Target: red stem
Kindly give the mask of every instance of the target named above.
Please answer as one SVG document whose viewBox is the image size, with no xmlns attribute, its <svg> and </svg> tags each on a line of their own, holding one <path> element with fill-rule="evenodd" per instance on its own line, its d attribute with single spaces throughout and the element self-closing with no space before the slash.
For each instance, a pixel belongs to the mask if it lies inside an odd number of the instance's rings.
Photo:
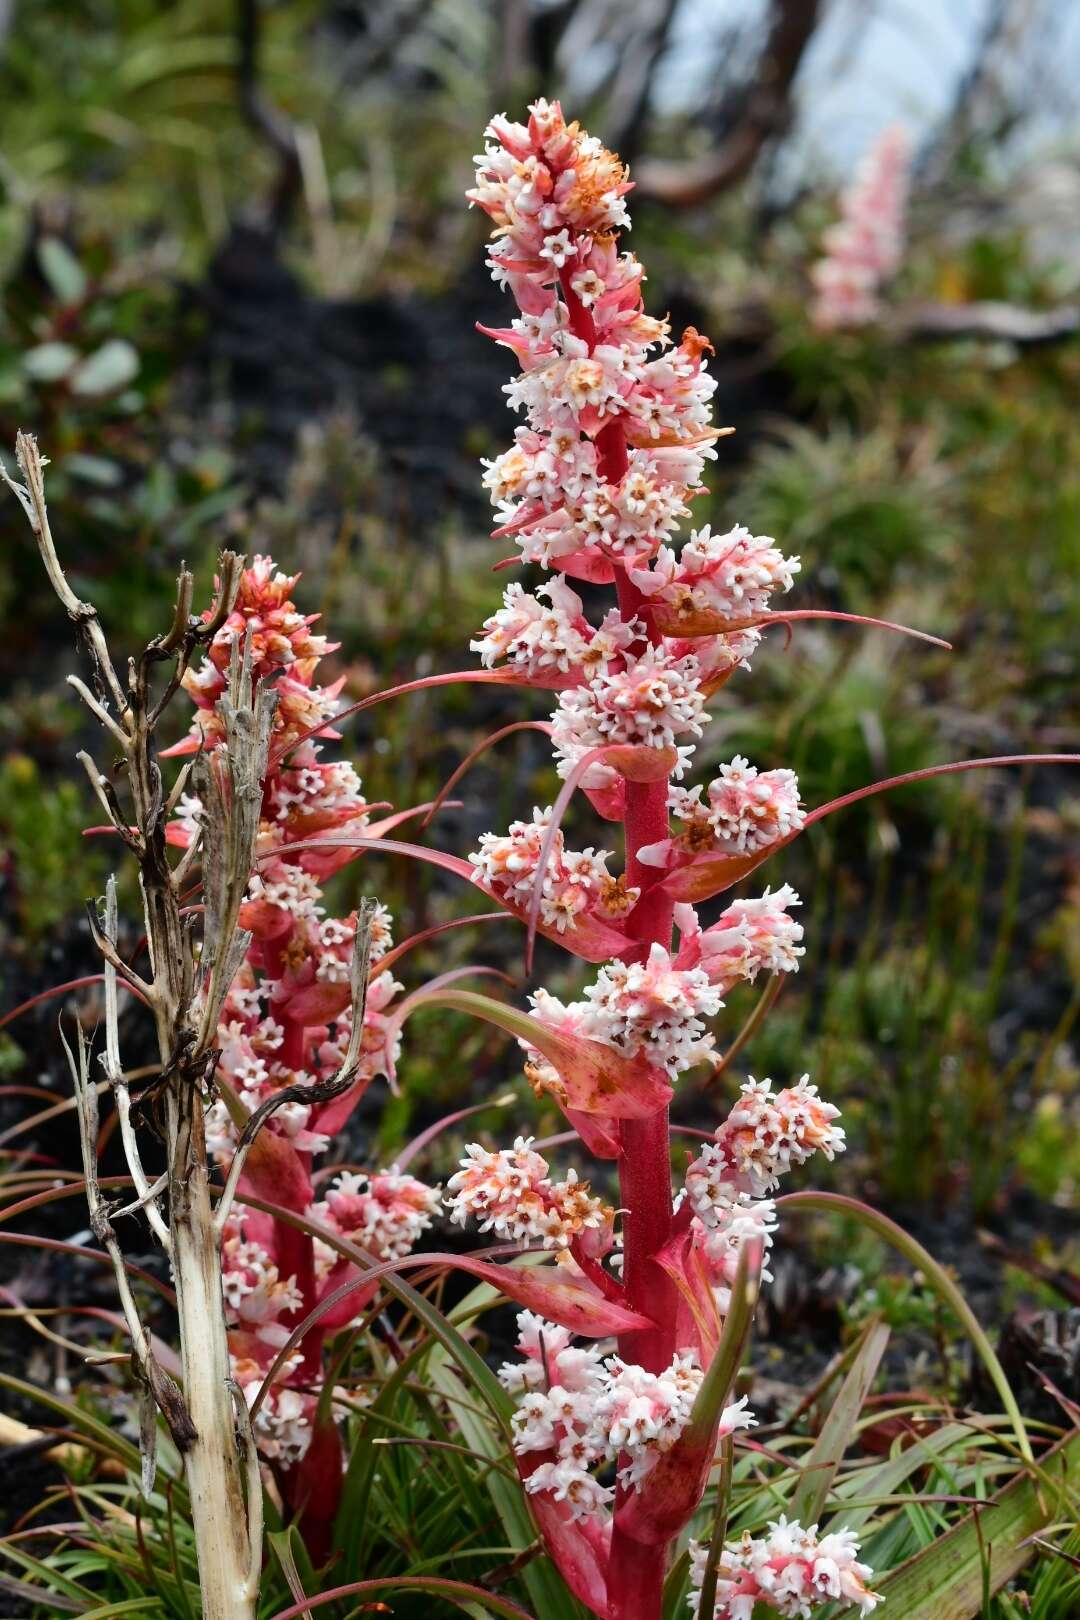
<svg viewBox="0 0 1080 1620">
<path fill-rule="evenodd" d="M 672 1220 L 669 1114 L 665 1107 L 649 1118 L 620 1122 L 620 1196 L 624 1211 L 624 1280 L 627 1304 L 659 1324 L 651 1331 L 620 1336 L 620 1355 L 660 1374 L 672 1360 L 678 1299 L 674 1284 L 653 1258 L 670 1237 Z M 668 780 L 650 784 L 626 782 L 624 834 L 627 883 L 643 891 L 629 919 L 629 931 L 647 949 L 653 942 L 671 948 L 673 903 L 657 884 L 663 873 L 638 861 L 639 849 L 669 837 Z M 657 1620 L 662 1613 L 664 1576 L 670 1549 L 641 1543 L 620 1531 L 617 1512 L 626 1491 L 619 1486 L 608 1571 L 608 1599 L 611 1620 Z M 620 425 L 614 421 L 597 436 L 600 475 L 610 484 L 620 481 L 629 465 L 625 437 Z M 642 595 L 621 569 L 617 571 L 618 604 L 624 621 L 640 616 Z M 647 631 L 650 640 L 661 640 L 656 632 Z"/>
<path fill-rule="evenodd" d="M 624 1277 L 627 1305 L 656 1322 L 656 1329 L 619 1336 L 619 1354 L 657 1374 L 670 1364 L 673 1355 L 678 1298 L 674 1285 L 653 1258 L 670 1236 L 672 1217 L 669 1121 L 666 1107 L 645 1120 L 625 1120 L 620 1123 L 620 1194 L 624 1212 Z M 669 837 L 668 781 L 649 784 L 626 783 L 624 834 L 627 882 L 643 892 L 629 919 L 629 932 L 642 943 L 644 953 L 653 942 L 671 947 L 673 903 L 658 885 L 663 873 L 638 861 L 639 848 Z M 616 1515 L 608 1564 L 609 1620 L 659 1620 L 663 1603 L 663 1583 L 669 1548 L 639 1543 L 621 1533 Z M 629 460 L 624 430 L 616 418 L 597 434 L 598 472 L 605 482 L 617 484 L 626 472 Z M 572 332 L 594 349 L 596 337 L 594 321 L 571 287 L 569 271 L 564 268 L 559 277 Z M 620 613 L 626 621 L 642 616 L 643 597 L 622 569 L 615 570 Z M 646 628 L 647 639 L 660 642 L 659 633 Z M 625 1493 L 620 1486 L 616 1501 L 616 1511 Z"/>
</svg>

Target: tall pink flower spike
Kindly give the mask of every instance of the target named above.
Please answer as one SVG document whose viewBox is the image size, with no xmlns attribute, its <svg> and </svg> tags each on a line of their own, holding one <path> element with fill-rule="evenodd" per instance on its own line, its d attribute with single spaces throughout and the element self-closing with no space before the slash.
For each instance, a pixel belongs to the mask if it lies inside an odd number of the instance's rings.
<svg viewBox="0 0 1080 1620">
<path fill-rule="evenodd" d="M 824 256 L 810 269 L 816 295 L 812 311 L 812 321 L 822 331 L 863 326 L 874 322 L 881 313 L 880 288 L 896 274 L 902 260 L 911 150 L 909 136 L 901 124 L 892 124 L 883 130 L 864 157 L 852 185 L 841 200 L 841 219 L 826 231 L 823 238 Z"/>
<path fill-rule="evenodd" d="M 498 1153 L 474 1144 L 447 1189 L 454 1219 L 555 1253 L 557 1263 L 606 1300 L 622 1302 L 650 1325 L 618 1335 L 617 1349 L 577 1344 L 568 1328 L 527 1311 L 519 1317 L 519 1359 L 499 1374 L 518 1402 L 512 1430 L 519 1469 L 550 1555 L 577 1596 L 602 1620 L 658 1620 L 668 1546 L 696 1508 L 719 1437 L 752 1426 L 752 1415 L 709 1375 L 746 1260 L 762 1270 L 776 1219 L 771 1196 L 779 1177 L 814 1154 L 842 1151 L 844 1134 L 806 1076 L 786 1088 L 750 1081 L 673 1198 L 666 1102 L 643 1116 L 614 1094 L 583 1115 L 544 1049 L 544 1035 L 610 1049 L 673 1085 L 688 1068 L 715 1059 L 711 1024 L 731 986 L 765 973 L 795 971 L 803 948 L 790 887 L 734 904 L 705 930 L 676 877 L 723 861 L 725 886 L 803 826 L 796 778 L 733 761 L 706 790 L 682 786 L 706 718 L 706 699 L 753 657 L 774 596 L 790 589 L 799 566 L 766 537 L 696 529 L 679 551 L 671 543 L 715 454 L 707 341 L 691 329 L 673 344 L 666 323 L 644 313 L 641 264 L 619 244 L 631 182 L 619 160 L 547 102 L 536 102 L 526 125 L 493 119 L 470 199 L 493 219 L 492 274 L 514 294 L 521 314 L 493 337 L 513 352 L 521 371 L 504 391 L 526 423 L 484 474 L 503 535 L 551 576 L 532 595 L 514 583 L 472 644 L 487 668 L 511 667 L 525 682 L 558 691 L 550 732 L 562 788 L 555 805 L 483 838 L 472 858 L 474 881 L 566 949 L 597 962 L 596 943 L 618 934 L 581 1000 L 564 1004 L 541 988 L 531 997 L 535 1036 L 522 1035 L 533 1085 L 555 1097 L 592 1151 L 618 1159 L 620 1212 L 600 1202 L 574 1172 L 560 1180 L 527 1138 Z M 608 851 L 569 848 L 560 821 L 578 787 L 604 818 L 621 826 L 626 870 L 614 876 Z M 593 625 L 571 580 L 615 585 L 615 604 Z"/>
</svg>

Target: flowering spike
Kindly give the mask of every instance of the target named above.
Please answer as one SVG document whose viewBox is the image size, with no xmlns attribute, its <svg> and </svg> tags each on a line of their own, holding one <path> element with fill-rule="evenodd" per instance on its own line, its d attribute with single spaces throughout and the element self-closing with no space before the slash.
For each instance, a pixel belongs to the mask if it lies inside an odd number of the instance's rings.
<svg viewBox="0 0 1080 1620">
<path fill-rule="evenodd" d="M 713 1053 L 712 1021 L 730 984 L 797 969 L 802 930 L 791 914 L 799 899 L 789 888 L 736 902 L 707 930 L 687 903 L 729 886 L 797 834 L 805 820 L 794 775 L 731 762 L 705 790 L 679 787 L 706 721 L 706 699 L 748 662 L 799 566 L 768 537 L 696 529 L 679 551 L 674 542 L 719 435 L 710 422 L 709 341 L 690 328 L 677 345 L 641 303 L 642 266 L 620 246 L 629 181 L 623 164 L 549 102 L 536 102 L 526 124 L 493 119 L 469 199 L 493 219 L 492 273 L 516 298 L 520 316 L 488 334 L 514 354 L 519 370 L 504 392 L 524 418 L 510 448 L 484 465 L 497 528 L 551 576 L 533 594 L 514 583 L 472 644 L 487 668 L 506 667 L 558 694 L 550 729 L 562 787 L 551 808 L 482 839 L 473 859 L 477 882 L 527 918 L 527 965 L 537 931 L 591 960 L 608 927 L 610 945 L 582 999 L 563 1003 L 542 987 L 533 994 L 531 1019 L 463 991 L 432 998 L 490 1019 L 522 1040 L 533 1086 L 555 1096 L 587 1148 L 618 1161 L 623 1224 L 572 1174 L 558 1181 L 527 1138 L 500 1152 L 474 1146 L 447 1188 L 456 1220 L 474 1214 L 486 1231 L 548 1244 L 604 1298 L 639 1313 L 652 1327 L 620 1334 L 617 1355 L 574 1346 L 564 1328 L 526 1313 L 519 1319 L 522 1357 L 499 1374 L 517 1400 L 513 1447 L 547 1547 L 574 1592 L 603 1620 L 659 1620 L 666 1545 L 686 1524 L 699 1502 L 718 1436 L 749 1423 L 738 1402 L 724 1408 L 749 1322 L 747 1272 L 760 1270 L 776 1217 L 762 1185 L 817 1146 L 835 1152 L 843 1139 L 810 1087 L 747 1097 L 693 1164 L 678 1205 L 672 1204 L 666 1102 L 680 1073 Z M 602 818 L 623 826 L 626 874 L 609 877 L 606 853 L 569 850 L 562 823 L 579 786 Z M 615 585 L 617 605 L 594 625 L 572 580 Z"/>
<path fill-rule="evenodd" d="M 865 325 L 877 319 L 881 310 L 879 294 L 882 284 L 895 274 L 901 262 L 911 153 L 909 136 L 901 124 L 893 124 L 884 129 L 861 162 L 853 184 L 842 200 L 841 219 L 824 234 L 825 256 L 810 271 L 817 297 L 811 314 L 815 325 L 823 331 Z"/>
<path fill-rule="evenodd" d="M 358 916 L 328 916 L 321 885 L 330 874 L 368 849 L 411 849 L 380 838 L 414 811 L 378 821 L 351 765 L 323 758 L 322 740 L 336 736 L 341 682 L 318 683 L 319 660 L 332 648 L 291 601 L 296 580 L 260 556 L 241 574 L 235 604 L 209 640 L 204 664 L 183 677 L 197 710 L 191 734 L 179 752 L 207 749 L 209 781 L 227 744 L 218 701 L 227 688 L 236 648 L 244 645 L 252 676 L 277 693 L 269 760 L 257 808 L 256 869 L 238 912 L 248 947 L 224 998 L 216 1033 L 220 1098 L 206 1113 L 207 1145 L 224 1166 L 233 1158 L 245 1119 L 269 1105 L 269 1114 L 238 1167 L 237 1202 L 221 1216 L 222 1268 L 233 1378 L 248 1401 L 258 1450 L 275 1464 L 282 1489 L 315 1557 L 324 1557 L 341 1484 L 341 1453 L 322 1376 L 325 1336 L 357 1320 L 378 1287 L 303 1230 L 244 1205 L 248 1195 L 310 1220 L 315 1213 L 331 1232 L 347 1231 L 381 1259 L 406 1255 L 439 1208 L 436 1191 L 396 1172 L 341 1176 L 316 1204 L 312 1164 L 376 1077 L 393 1075 L 398 1045 L 392 1010 L 402 988 L 381 962 L 391 947 L 390 915 L 377 905 L 365 913 L 374 968 L 364 994 L 353 971 Z M 197 797 L 184 794 L 178 802 L 168 841 L 194 853 L 207 812 Z M 341 1076 L 352 1082 L 317 1100 L 305 1098 Z M 467 877 L 471 869 L 444 856 L 441 863 Z"/>
<path fill-rule="evenodd" d="M 819 1537 L 817 1524 L 805 1528 L 782 1517 L 769 1524 L 767 1536 L 753 1537 L 748 1533 L 723 1547 L 712 1616 L 702 1614 L 700 1601 L 709 1548 L 691 1540 L 691 1579 L 688 1600 L 694 1620 L 745 1620 L 760 1602 L 785 1620 L 799 1620 L 809 1614 L 812 1606 L 835 1599 L 854 1606 L 862 1617 L 869 1614 L 884 1600 L 866 1586 L 873 1572 L 856 1558 L 860 1546 L 853 1532 L 841 1529 Z"/>
</svg>

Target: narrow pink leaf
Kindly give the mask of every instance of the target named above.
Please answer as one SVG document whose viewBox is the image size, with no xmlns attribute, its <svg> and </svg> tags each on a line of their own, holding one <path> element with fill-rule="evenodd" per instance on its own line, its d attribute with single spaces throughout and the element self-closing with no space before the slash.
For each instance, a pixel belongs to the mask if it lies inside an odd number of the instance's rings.
<svg viewBox="0 0 1080 1620">
<path fill-rule="evenodd" d="M 395 1157 L 395 1163 L 400 1170 L 404 1170 L 412 1161 L 446 1130 L 466 1119 L 491 1108 L 507 1106 L 514 1099 L 512 1093 L 507 1096 L 467 1107 L 452 1112 L 428 1127 L 411 1140 Z"/>
<path fill-rule="evenodd" d="M 607 1568 L 610 1555 L 611 1524 L 610 1515 L 595 1515 L 586 1521 L 574 1521 L 565 1503 L 557 1502 L 550 1492 L 539 1492 L 527 1496 L 529 1507 L 548 1552 L 570 1590 L 597 1616 L 603 1617 L 609 1614 L 607 1595 Z M 551 1459 L 552 1453 L 527 1453 L 516 1458 L 523 1482 L 542 1461 Z"/>
<path fill-rule="evenodd" d="M 378 972 L 389 971 L 410 951 L 451 930 L 490 921 L 505 921 L 507 914 L 505 910 L 478 914 L 455 918 L 420 931 L 402 941 L 378 961 Z"/>
<path fill-rule="evenodd" d="M 661 887 L 676 900 L 700 903 L 727 889 L 754 870 L 799 836 L 799 832 L 795 832 L 750 856 L 706 852 L 695 856 L 686 864 L 675 868 L 665 876 Z M 830 815 L 855 803 L 898 787 L 941 776 L 983 768 L 1043 765 L 1080 765 L 1080 755 L 1063 753 L 983 757 L 926 767 L 861 787 L 808 812 L 801 832 Z"/>
<path fill-rule="evenodd" d="M 104 974 L 91 974 L 65 982 L 42 991 L 0 1016 L 0 1029 L 4 1026 L 43 1002 L 86 986 L 104 982 Z M 118 979 L 118 988 L 136 996 L 140 1000 L 145 1000 L 140 992 L 122 979 Z"/>
<path fill-rule="evenodd" d="M 432 815 L 444 804 L 448 807 L 461 808 L 461 802 L 441 799 L 436 803 L 428 802 L 403 810 L 397 811 L 378 821 L 369 822 L 366 830 L 369 837 L 379 838 L 406 822 L 420 816 L 427 818 L 422 825 L 426 826 Z M 368 811 L 386 806 L 368 805 Z"/>
<path fill-rule="evenodd" d="M 423 690 L 458 683 L 521 685 L 528 685 L 509 670 L 473 670 L 455 671 L 427 676 L 372 694 L 339 711 L 327 720 L 310 728 L 289 740 L 270 755 L 268 768 L 272 772 L 284 757 L 309 738 L 318 736 L 356 714 L 396 697 Z M 163 751 L 170 754 L 185 751 L 185 745 L 177 745 L 174 749 Z"/>
<path fill-rule="evenodd" d="M 806 826 L 812 825 L 835 811 L 866 798 L 897 787 L 938 776 L 963 772 L 981 768 L 1061 764 L 1066 765 L 1080 765 L 1080 754 L 1048 754 L 1016 755 L 985 757 L 926 767 L 874 783 L 837 798 L 811 811 L 806 818 Z"/>
<path fill-rule="evenodd" d="M 797 621 L 818 620 L 852 623 L 902 634 L 952 651 L 951 643 L 939 637 L 898 623 L 864 615 L 819 609 L 776 611 L 740 620 L 732 620 L 717 612 L 702 611 L 684 616 L 676 608 L 666 608 L 663 604 L 645 608 L 656 628 L 666 636 L 693 639 L 730 633 L 749 628 L 765 628 Z"/>
<path fill-rule="evenodd" d="M 488 735 L 473 747 L 458 764 L 430 806 L 422 827 L 426 828 L 449 794 L 477 760 L 489 749 L 510 735 L 529 730 L 535 730 L 550 736 L 552 728 L 550 722 L 527 720 L 512 723 Z"/>
<path fill-rule="evenodd" d="M 629 1331 L 647 1331 L 656 1325 L 647 1318 L 574 1282 L 552 1279 L 552 1267 L 539 1268 L 496 1264 L 464 1255 L 436 1252 L 410 1255 L 365 1266 L 346 1261 L 342 1274 L 346 1279 L 323 1295 L 303 1320 L 292 1329 L 266 1373 L 251 1410 L 254 1419 L 283 1364 L 315 1327 L 341 1326 L 350 1321 L 371 1301 L 382 1278 L 413 1270 L 460 1270 L 493 1287 L 506 1298 L 586 1338 L 601 1338 Z M 304 1219 L 304 1229 L 312 1238 L 326 1229 L 309 1217 Z M 349 1243 L 350 1252 L 361 1257 L 366 1252 Z"/>
<path fill-rule="evenodd" d="M 539 1050 L 559 1075 L 560 1089 L 557 1099 L 564 1108 L 614 1119 L 648 1117 L 667 1104 L 674 1092 L 663 1074 L 640 1058 L 631 1059 L 613 1048 L 587 1038 L 551 1030 L 536 1019 L 507 1005 L 468 991 L 443 990 L 431 996 L 418 991 L 413 1005 L 442 1006 L 484 1019 Z"/>
</svg>

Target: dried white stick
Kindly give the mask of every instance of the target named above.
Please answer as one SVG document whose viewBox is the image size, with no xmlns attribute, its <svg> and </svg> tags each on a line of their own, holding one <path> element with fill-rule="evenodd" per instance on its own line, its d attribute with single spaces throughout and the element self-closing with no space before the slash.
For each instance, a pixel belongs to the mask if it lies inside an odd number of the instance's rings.
<svg viewBox="0 0 1080 1620">
<path fill-rule="evenodd" d="M 92 1226 L 112 1259 L 142 1391 L 140 1403 L 144 1490 L 152 1480 L 157 1405 L 165 1416 L 183 1458 L 199 1564 L 203 1620 L 253 1620 L 262 1535 L 261 1509 L 245 1504 L 221 1283 L 219 1235 L 214 1220 L 204 1126 L 207 1086 L 217 1055 L 212 1049 L 217 1015 L 244 949 L 235 926 L 250 872 L 270 727 L 268 703 L 252 696 L 250 676 L 236 684 L 224 715 L 243 757 L 221 789 L 213 867 L 202 962 L 197 966 L 193 918 L 183 913 L 177 871 L 170 866 L 165 826 L 180 786 L 167 796 L 157 759 L 153 731 L 196 649 L 211 640 L 224 625 L 238 590 L 243 560 L 231 553 L 222 554 L 218 595 L 208 621 L 192 619 L 192 575 L 182 568 L 170 627 L 128 664 L 126 692 L 111 659 L 96 610 L 71 591 L 57 557 L 45 508 L 43 461 L 31 436 L 19 434 L 15 449 L 24 484 L 4 476 L 30 522 L 52 585 L 89 651 L 93 669 L 92 688 L 77 680 L 76 688 L 121 754 L 132 813 L 125 815 L 111 781 L 87 755 L 81 760 L 110 822 L 138 861 L 150 971 L 144 980 L 120 957 L 116 943 L 115 888 L 110 884 L 103 920 L 91 911 L 92 934 L 104 960 L 107 1002 L 105 1071 L 116 1093 L 122 1138 L 138 1196 L 134 1207 L 145 1207 L 155 1233 L 169 1249 L 176 1286 L 184 1393 L 154 1361 L 96 1177 L 97 1089 L 87 1081 L 88 1056 L 81 1040 L 78 1064 L 72 1055 Z M 162 1188 L 145 1176 L 130 1115 L 130 1098 L 120 1065 L 115 993 L 118 976 L 137 990 L 153 1014 L 160 1060 L 154 1098 L 161 1101 L 167 1154 L 168 1226 L 157 1202 Z M 172 665 L 156 697 L 151 692 L 151 672 L 162 661 Z"/>
</svg>

